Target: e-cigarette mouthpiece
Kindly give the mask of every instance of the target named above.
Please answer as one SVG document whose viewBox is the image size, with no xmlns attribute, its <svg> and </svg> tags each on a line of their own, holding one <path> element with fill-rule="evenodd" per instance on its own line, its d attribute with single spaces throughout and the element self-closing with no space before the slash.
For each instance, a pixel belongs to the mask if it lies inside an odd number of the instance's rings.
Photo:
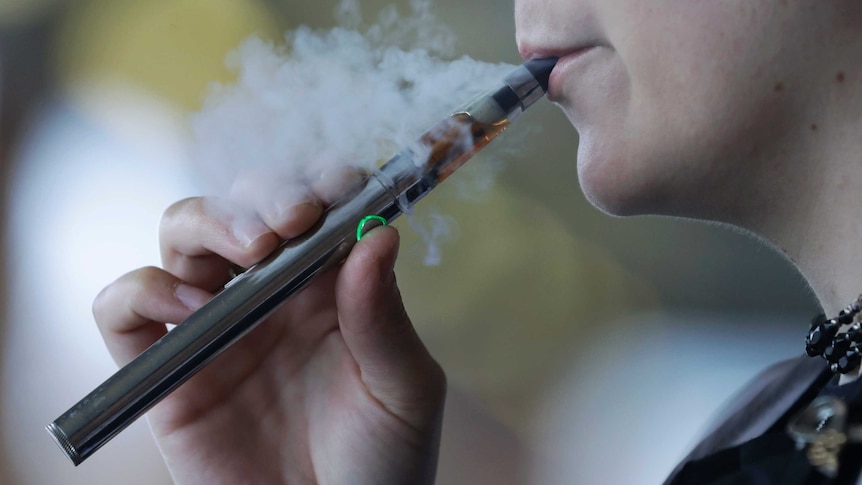
<svg viewBox="0 0 862 485">
<path fill-rule="evenodd" d="M 556 58 L 525 62 L 505 78 L 500 86 L 433 126 L 414 144 L 398 153 L 378 170 L 368 176 L 362 188 L 348 198 L 335 203 L 314 227 L 301 237 L 284 243 L 266 259 L 235 278 L 215 297 L 49 425 L 46 429 L 75 466 L 80 463 L 250 330 L 318 274 L 342 262 L 360 236 L 371 215 L 375 221 L 390 221 L 411 209 L 413 205 L 509 126 L 516 117 L 545 94 Z"/>
</svg>

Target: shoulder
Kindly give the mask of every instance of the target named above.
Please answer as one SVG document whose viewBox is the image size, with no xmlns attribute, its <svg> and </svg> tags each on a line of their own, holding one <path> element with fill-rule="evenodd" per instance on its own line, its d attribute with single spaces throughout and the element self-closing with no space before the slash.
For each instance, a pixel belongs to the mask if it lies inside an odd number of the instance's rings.
<svg viewBox="0 0 862 485">
<path fill-rule="evenodd" d="M 687 462 L 699 459 L 710 454 L 748 441 L 763 434 L 791 411 L 812 392 L 816 392 L 815 385 L 821 377 L 829 376 L 823 360 L 802 356 L 773 364 L 759 373 L 730 398 L 712 421 L 703 438 L 673 472 L 666 483 L 670 483 Z"/>
<path fill-rule="evenodd" d="M 742 411 L 751 417 L 758 411 L 767 411 L 763 405 L 773 403 L 778 399 L 783 402 L 791 399 L 780 399 L 790 392 L 799 391 L 799 397 L 813 383 L 813 378 L 819 376 L 826 366 L 820 359 L 813 359 L 807 356 L 802 356 L 778 362 L 766 368 L 751 379 L 726 401 L 724 405 L 712 420 L 712 424 L 703 435 L 707 438 L 721 428 L 726 427 L 727 422 Z M 812 380 L 802 382 L 800 378 L 806 375 L 810 375 Z"/>
</svg>

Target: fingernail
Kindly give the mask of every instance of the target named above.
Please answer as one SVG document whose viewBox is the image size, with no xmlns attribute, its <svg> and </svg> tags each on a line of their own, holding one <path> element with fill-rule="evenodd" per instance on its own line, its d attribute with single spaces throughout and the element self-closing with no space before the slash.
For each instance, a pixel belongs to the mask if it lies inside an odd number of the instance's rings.
<svg viewBox="0 0 862 485">
<path fill-rule="evenodd" d="M 261 221 L 253 218 L 244 217 L 240 217 L 231 221 L 231 230 L 236 240 L 246 247 L 250 246 L 258 239 L 272 230 Z"/>
<path fill-rule="evenodd" d="M 319 210 L 322 206 L 318 201 L 309 199 L 301 202 L 290 204 L 280 208 L 278 216 L 278 220 L 285 221 L 294 219 L 298 214 L 310 209 Z"/>
<path fill-rule="evenodd" d="M 338 167 L 324 170 L 312 185 L 312 189 L 318 197 L 330 204 L 360 188 L 361 183 L 365 178 L 365 174 L 356 168 L 350 167 Z"/>
<path fill-rule="evenodd" d="M 210 215 L 215 218 L 223 221 L 228 227 L 235 240 L 247 247 L 264 234 L 271 231 L 252 211 L 245 209 L 238 205 L 222 199 L 208 198 L 204 202 L 204 210 Z"/>
<path fill-rule="evenodd" d="M 380 280 L 382 284 L 389 286 L 395 281 L 396 277 L 394 269 L 396 258 L 392 257 L 394 258 L 390 258 L 391 262 L 384 265 Z"/>
<path fill-rule="evenodd" d="M 321 204 L 308 191 L 307 187 L 288 187 L 284 188 L 275 196 L 271 206 L 272 210 L 270 214 L 270 222 L 274 221 L 285 222 L 291 220 L 299 212 L 305 210 L 309 207 L 319 207 Z"/>
<path fill-rule="evenodd" d="M 175 297 L 188 308 L 192 310 L 197 310 L 209 301 L 212 297 L 207 292 L 184 283 L 181 283 L 175 287 Z"/>
<path fill-rule="evenodd" d="M 391 285 L 395 280 L 395 266 L 397 259 L 400 239 L 393 249 L 387 252 L 380 261 L 380 281 L 385 285 Z M 375 233 L 381 232 L 383 226 L 379 226 L 371 229 L 366 235 L 366 237 Z"/>
</svg>

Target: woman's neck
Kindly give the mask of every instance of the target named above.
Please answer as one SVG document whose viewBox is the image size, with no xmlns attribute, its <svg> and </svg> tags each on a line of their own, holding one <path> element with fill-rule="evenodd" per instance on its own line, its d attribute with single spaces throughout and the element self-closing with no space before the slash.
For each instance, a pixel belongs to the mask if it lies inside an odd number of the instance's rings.
<svg viewBox="0 0 862 485">
<path fill-rule="evenodd" d="M 746 187 L 745 193 L 753 203 L 739 202 L 735 204 L 737 220 L 728 221 L 750 230 L 771 242 L 795 264 L 812 288 L 827 315 L 836 314 L 862 293 L 862 185 L 858 182 L 862 173 L 862 75 L 850 73 L 837 75 L 823 74 L 821 83 L 811 88 L 810 104 L 799 112 L 794 133 L 785 135 L 766 160 L 755 161 L 754 166 L 761 167 L 760 173 L 749 173 L 750 179 L 736 181 Z"/>
<path fill-rule="evenodd" d="M 856 183 L 862 173 L 862 137 L 857 136 L 852 140 L 841 142 L 835 141 L 830 150 L 823 150 L 821 157 L 809 159 L 807 169 L 797 171 L 799 177 L 795 182 L 796 188 L 790 192 L 789 200 L 775 202 L 775 209 L 762 219 L 762 224 L 750 228 L 780 248 L 802 273 L 814 292 L 827 315 L 836 314 L 862 293 L 862 184 Z M 861 124 L 855 132 L 862 133 Z"/>
</svg>

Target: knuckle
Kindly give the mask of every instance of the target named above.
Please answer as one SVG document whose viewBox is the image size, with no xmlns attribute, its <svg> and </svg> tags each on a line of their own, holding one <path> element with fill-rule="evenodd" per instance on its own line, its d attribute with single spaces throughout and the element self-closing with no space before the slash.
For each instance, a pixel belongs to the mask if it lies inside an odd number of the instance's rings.
<svg viewBox="0 0 862 485">
<path fill-rule="evenodd" d="M 183 214 L 191 210 L 197 210 L 200 206 L 202 197 L 189 197 L 175 202 L 168 207 L 163 214 L 162 219 L 170 219 Z"/>
<path fill-rule="evenodd" d="M 139 269 L 132 273 L 134 277 L 129 279 L 126 291 L 126 300 L 130 308 L 135 309 L 140 307 L 142 302 L 149 297 L 152 292 L 162 286 L 166 286 L 166 278 L 170 276 L 162 269 L 152 266 L 148 266 Z"/>
<path fill-rule="evenodd" d="M 159 230 L 162 235 L 171 228 L 176 226 L 188 218 L 190 213 L 200 212 L 202 201 L 200 197 L 190 197 L 176 202 L 172 204 L 166 209 L 162 215 L 159 226 Z"/>
<path fill-rule="evenodd" d="M 101 324 L 104 321 L 103 316 L 108 308 L 110 307 L 109 300 L 110 302 L 110 294 L 114 287 L 115 283 L 112 283 L 101 290 L 95 298 L 92 304 L 92 312 L 97 324 Z"/>
<path fill-rule="evenodd" d="M 94 299 L 92 306 L 92 311 L 97 324 L 104 325 L 110 320 L 111 315 L 130 311 L 135 312 L 154 290 L 161 286 L 169 285 L 172 283 L 166 279 L 167 273 L 162 269 L 152 266 L 147 266 L 127 273 L 101 290 Z"/>
</svg>

